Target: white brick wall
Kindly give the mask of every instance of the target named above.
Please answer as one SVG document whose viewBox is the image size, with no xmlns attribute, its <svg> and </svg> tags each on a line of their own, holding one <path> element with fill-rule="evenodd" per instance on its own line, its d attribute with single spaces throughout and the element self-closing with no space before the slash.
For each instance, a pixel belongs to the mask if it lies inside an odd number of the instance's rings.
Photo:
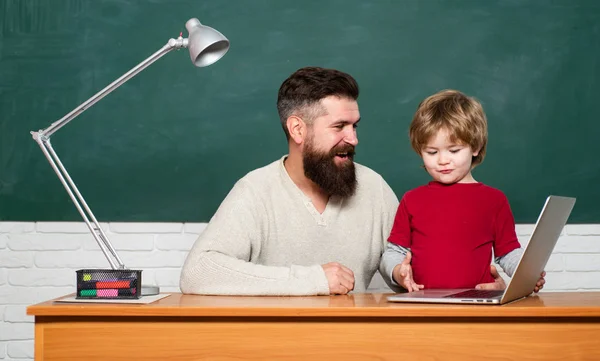
<svg viewBox="0 0 600 361">
<path fill-rule="evenodd" d="M 0 222 L 0 361 L 15 360 L 24 361 L 33 359 L 33 318 L 25 314 L 26 306 L 74 292 L 75 270 L 82 268 L 109 268 L 107 262 L 84 223 L 74 222 L 42 222 L 34 223 L 12 222 Z M 188 251 L 197 237 L 205 228 L 205 224 L 160 223 L 101 223 L 103 228 L 126 265 L 131 268 L 143 269 L 144 284 L 158 284 L 164 292 L 179 292 L 178 284 L 180 268 Z M 567 225 L 547 266 L 547 283 L 543 291 L 600 291 L 600 224 L 586 225 Z M 517 225 L 517 232 L 522 243 L 526 243 L 532 230 L 533 225 Z M 378 273 L 368 288 L 374 292 L 389 291 Z"/>
</svg>

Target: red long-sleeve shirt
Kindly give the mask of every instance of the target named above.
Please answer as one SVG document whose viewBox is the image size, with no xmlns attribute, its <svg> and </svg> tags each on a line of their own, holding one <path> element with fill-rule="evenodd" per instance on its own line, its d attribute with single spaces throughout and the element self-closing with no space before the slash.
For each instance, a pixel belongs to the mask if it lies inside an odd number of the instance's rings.
<svg viewBox="0 0 600 361">
<path fill-rule="evenodd" d="M 425 285 L 425 288 L 471 288 L 480 283 L 494 282 L 490 272 L 490 265 L 493 248 L 495 257 L 500 257 L 520 247 L 516 234 L 514 219 L 506 196 L 499 190 L 480 183 L 457 183 L 450 185 L 434 182 L 430 183 L 407 192 L 401 200 L 390 236 L 388 240 L 393 243 L 411 249 L 413 276 L 416 283 Z"/>
</svg>

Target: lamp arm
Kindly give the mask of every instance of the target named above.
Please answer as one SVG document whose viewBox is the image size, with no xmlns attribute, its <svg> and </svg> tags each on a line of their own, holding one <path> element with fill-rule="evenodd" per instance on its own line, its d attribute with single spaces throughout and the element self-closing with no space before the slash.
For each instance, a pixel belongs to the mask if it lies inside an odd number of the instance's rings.
<svg viewBox="0 0 600 361">
<path fill-rule="evenodd" d="M 43 141 L 34 135 L 34 138 L 39 145 L 46 158 L 59 178 L 64 187 L 89 229 L 106 258 L 110 264 L 112 269 L 126 269 L 125 265 L 118 255 L 89 207 L 62 163 L 52 147 L 50 139 Z"/>
<path fill-rule="evenodd" d="M 103 89 L 74 109 L 62 118 L 55 122 L 45 129 L 35 132 L 31 132 L 32 138 L 36 141 L 70 197 L 92 234 L 113 269 L 127 269 L 120 258 L 89 207 L 51 145 L 50 136 L 79 115 L 92 106 L 101 99 L 160 58 L 172 50 L 183 48 L 188 46 L 188 39 L 180 36 L 176 39 L 171 39 L 159 50 Z"/>
<path fill-rule="evenodd" d="M 131 78 L 172 50 L 187 47 L 189 39 L 180 37 L 178 38 L 169 40 L 166 45 L 113 82 L 64 116 L 64 117 L 53 123 L 48 128 L 39 131 L 41 136 L 48 138 L 57 131 L 73 119 L 92 106 L 101 99 L 117 88 Z"/>
</svg>

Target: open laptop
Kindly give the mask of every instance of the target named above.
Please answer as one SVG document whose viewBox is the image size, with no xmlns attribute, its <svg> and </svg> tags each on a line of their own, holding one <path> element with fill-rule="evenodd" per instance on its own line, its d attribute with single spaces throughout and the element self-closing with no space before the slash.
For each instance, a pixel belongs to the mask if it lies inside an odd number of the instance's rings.
<svg viewBox="0 0 600 361">
<path fill-rule="evenodd" d="M 507 288 L 503 291 L 491 290 L 461 289 L 440 289 L 424 290 L 408 293 L 400 293 L 386 298 L 391 302 L 403 302 L 469 304 L 495 305 L 507 303 L 527 296 L 532 293 L 539 278 L 553 250 L 562 230 L 565 225 L 575 203 L 575 198 L 555 196 L 549 196 L 546 201 L 537 221 L 532 234 Z"/>
</svg>

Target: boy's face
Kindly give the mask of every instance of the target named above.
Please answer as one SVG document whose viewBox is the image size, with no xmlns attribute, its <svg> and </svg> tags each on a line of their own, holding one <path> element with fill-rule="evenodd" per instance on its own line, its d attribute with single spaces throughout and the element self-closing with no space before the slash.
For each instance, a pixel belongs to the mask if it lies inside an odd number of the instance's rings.
<svg viewBox="0 0 600 361">
<path fill-rule="evenodd" d="M 478 151 L 474 152 L 469 145 L 450 141 L 447 129 L 440 129 L 427 143 L 421 152 L 422 160 L 427 171 L 435 181 L 445 184 L 462 183 L 471 183 L 475 182 L 471 174 L 471 168 L 472 158 L 478 154 Z"/>
</svg>

